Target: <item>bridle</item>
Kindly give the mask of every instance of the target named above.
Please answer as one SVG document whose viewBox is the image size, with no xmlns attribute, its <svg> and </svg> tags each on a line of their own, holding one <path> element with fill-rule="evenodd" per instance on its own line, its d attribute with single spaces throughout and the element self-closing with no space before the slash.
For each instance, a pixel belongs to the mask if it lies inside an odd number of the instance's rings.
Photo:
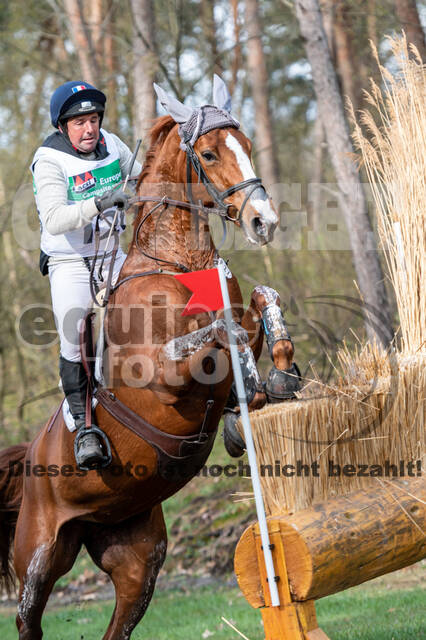
<svg viewBox="0 0 426 640">
<path fill-rule="evenodd" d="M 169 205 L 188 209 L 192 213 L 200 213 L 210 215 L 218 215 L 222 221 L 223 231 L 221 246 L 226 238 L 226 220 L 243 225 L 242 216 L 246 205 L 254 192 L 260 188 L 264 189 L 261 178 L 251 178 L 235 184 L 223 191 L 219 191 L 211 181 L 202 166 L 200 160 L 191 144 L 187 141 L 185 145 L 186 155 L 186 180 L 187 194 L 189 202 L 174 200 L 164 197 L 140 196 L 130 200 L 131 204 L 140 204 L 147 202 L 158 202 L 139 222 L 135 235 L 137 248 L 144 256 L 158 262 L 165 264 L 176 266 L 181 270 L 188 271 L 190 270 L 180 263 L 157 258 L 148 254 L 141 248 L 138 240 L 140 230 L 145 222 L 162 204 L 164 208 Z M 208 207 L 194 201 L 192 189 L 192 167 L 198 178 L 198 184 L 202 183 L 208 193 L 212 198 L 216 207 Z M 234 205 L 225 202 L 226 198 L 241 190 L 251 186 L 235 218 L 229 215 L 229 208 Z"/>
<path fill-rule="evenodd" d="M 259 188 L 264 188 L 261 179 L 256 177 L 247 179 L 236 184 L 221 192 L 214 185 L 206 174 L 196 153 L 192 145 L 186 141 L 186 149 L 187 159 L 186 164 L 187 186 L 188 196 L 191 203 L 194 203 L 192 191 L 191 172 L 191 166 L 198 177 L 198 182 L 203 184 L 209 194 L 213 199 L 214 202 L 223 213 L 221 215 L 227 220 L 236 222 L 240 222 L 245 207 L 252 194 Z M 245 198 L 236 218 L 229 216 L 228 211 L 232 205 L 225 202 L 225 199 L 237 192 L 251 186 L 253 187 L 248 192 Z"/>
<path fill-rule="evenodd" d="M 202 167 L 200 160 L 191 144 L 186 141 L 186 179 L 187 194 L 189 202 L 171 199 L 166 196 L 137 196 L 129 200 L 129 205 L 139 205 L 149 202 L 156 203 L 140 220 L 135 232 L 135 243 L 138 250 L 146 257 L 158 263 L 166 264 L 174 267 L 181 271 L 187 272 L 191 270 L 181 263 L 160 258 L 148 254 L 139 244 L 139 234 L 145 222 L 157 210 L 163 211 L 169 206 L 187 209 L 192 214 L 218 215 L 221 219 L 224 233 L 221 244 L 222 245 L 226 237 L 226 221 L 231 221 L 243 225 L 242 217 L 246 204 L 257 189 L 264 189 L 261 178 L 250 178 L 235 184 L 223 191 L 219 191 L 211 181 Z M 118 247 L 118 233 L 114 228 L 114 249 L 109 268 L 106 291 L 103 301 L 100 305 L 96 299 L 94 273 L 99 247 L 99 235 L 95 231 L 95 254 L 90 272 L 90 282 L 92 297 L 97 306 L 106 306 L 112 292 L 128 280 L 147 275 L 166 273 L 162 269 L 134 274 L 125 278 L 112 286 L 111 282 L 116 252 Z M 216 206 L 210 207 L 194 201 L 192 189 L 192 167 L 198 178 L 198 184 L 202 183 Z M 229 209 L 234 205 L 225 202 L 226 198 L 241 190 L 249 188 L 245 198 L 235 218 L 229 215 Z M 100 227 L 98 221 L 101 214 L 97 216 L 96 228 Z"/>
</svg>

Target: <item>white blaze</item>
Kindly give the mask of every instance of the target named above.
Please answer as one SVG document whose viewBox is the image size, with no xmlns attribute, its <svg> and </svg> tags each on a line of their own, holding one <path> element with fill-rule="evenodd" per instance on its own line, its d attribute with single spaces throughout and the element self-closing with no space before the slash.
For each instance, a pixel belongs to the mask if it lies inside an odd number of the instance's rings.
<svg viewBox="0 0 426 640">
<path fill-rule="evenodd" d="M 234 152 L 239 167 L 243 176 L 243 180 L 247 180 L 251 178 L 256 178 L 250 159 L 247 154 L 243 149 L 240 143 L 232 134 L 228 132 L 225 141 L 227 147 Z M 257 199 L 252 196 L 250 200 L 251 205 L 259 212 L 263 221 L 269 224 L 276 224 L 278 220 L 277 216 L 271 206 L 269 199 Z"/>
</svg>

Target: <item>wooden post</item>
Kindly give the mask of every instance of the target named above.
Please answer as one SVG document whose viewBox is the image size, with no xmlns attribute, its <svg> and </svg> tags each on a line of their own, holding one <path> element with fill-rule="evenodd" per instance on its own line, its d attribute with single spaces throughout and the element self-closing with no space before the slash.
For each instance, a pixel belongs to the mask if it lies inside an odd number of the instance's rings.
<svg viewBox="0 0 426 640">
<path fill-rule="evenodd" d="M 261 610 L 265 634 L 265 640 L 329 640 L 328 636 L 318 627 L 314 601 L 312 600 L 300 603 L 292 601 L 288 579 L 282 534 L 279 521 L 270 523 L 268 528 L 272 549 L 274 564 L 277 574 L 276 578 L 281 603 L 279 607 L 271 607 L 267 578 L 263 558 L 263 552 L 258 524 L 254 527 L 253 534 L 256 548 L 258 569 L 262 586 L 264 605 Z"/>
</svg>

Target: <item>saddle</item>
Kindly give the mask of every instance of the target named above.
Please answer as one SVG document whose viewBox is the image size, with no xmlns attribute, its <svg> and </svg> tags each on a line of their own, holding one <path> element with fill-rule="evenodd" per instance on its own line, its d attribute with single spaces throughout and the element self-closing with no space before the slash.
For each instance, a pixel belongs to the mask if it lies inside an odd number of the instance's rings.
<svg viewBox="0 0 426 640">
<path fill-rule="evenodd" d="M 186 436 L 178 436 L 164 432 L 152 425 L 126 405 L 102 384 L 103 379 L 102 368 L 102 359 L 104 347 L 103 322 L 105 313 L 103 308 L 89 309 L 80 328 L 80 349 L 83 365 L 88 378 L 88 404 L 93 400 L 98 403 L 115 419 L 154 448 L 157 454 L 158 472 L 161 477 L 168 480 L 179 480 L 191 477 L 200 471 L 212 449 L 217 430 L 207 432 L 210 417 L 214 402 L 213 398 L 208 400 L 205 413 L 200 431 L 194 434 Z"/>
</svg>

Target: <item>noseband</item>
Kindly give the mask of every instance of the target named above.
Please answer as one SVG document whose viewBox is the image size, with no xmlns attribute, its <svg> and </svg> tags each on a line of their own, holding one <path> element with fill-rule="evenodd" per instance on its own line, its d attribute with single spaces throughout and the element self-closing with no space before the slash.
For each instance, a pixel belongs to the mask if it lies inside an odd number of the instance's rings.
<svg viewBox="0 0 426 640">
<path fill-rule="evenodd" d="M 194 204 L 192 191 L 191 172 L 191 166 L 198 177 L 198 183 L 202 183 L 211 197 L 212 197 L 214 202 L 223 213 L 219 214 L 226 220 L 240 222 L 245 206 L 252 195 L 259 187 L 264 189 L 261 178 L 251 178 L 236 184 L 223 191 L 219 191 L 211 181 L 205 172 L 202 166 L 199 158 L 195 152 L 193 146 L 188 142 L 186 142 L 187 165 L 187 187 L 188 197 L 191 203 Z M 232 205 L 225 202 L 226 198 L 241 190 L 251 186 L 253 187 L 248 192 L 239 210 L 236 218 L 229 216 L 228 211 Z"/>
</svg>

